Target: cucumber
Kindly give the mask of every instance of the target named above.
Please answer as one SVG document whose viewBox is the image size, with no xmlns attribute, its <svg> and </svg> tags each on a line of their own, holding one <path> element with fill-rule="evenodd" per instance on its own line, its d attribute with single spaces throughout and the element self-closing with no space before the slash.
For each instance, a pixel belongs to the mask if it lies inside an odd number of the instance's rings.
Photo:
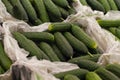
<svg viewBox="0 0 120 80">
<path fill-rule="evenodd" d="M 43 0 L 33 0 L 32 4 L 35 6 L 36 7 L 34 7 L 38 15 L 39 19 L 43 22 L 49 22 L 50 21 L 49 18 L 48 14 L 45 7 Z"/>
<path fill-rule="evenodd" d="M 46 32 L 21 32 L 23 35 L 29 39 L 37 41 L 41 41 L 50 42 L 54 42 L 54 35 L 50 33 Z"/>
<path fill-rule="evenodd" d="M 113 27 L 109 28 L 109 31 L 113 34 L 118 38 L 120 39 L 120 29 L 118 28 Z"/>
<path fill-rule="evenodd" d="M 97 10 L 105 12 L 105 10 L 102 4 L 96 0 L 86 0 L 88 4 L 93 10 Z"/>
<path fill-rule="evenodd" d="M 42 49 L 44 51 L 51 61 L 60 61 L 60 60 L 55 53 L 49 44 L 45 42 L 40 42 L 39 46 L 41 50 Z"/>
<path fill-rule="evenodd" d="M 68 10 L 69 14 L 76 14 L 77 13 L 75 9 L 72 7 L 69 9 Z"/>
<path fill-rule="evenodd" d="M 28 20 L 28 16 L 20 1 L 18 0 L 9 0 L 13 7 L 13 14 L 15 18 L 26 21 L 26 23 L 29 19 Z"/>
<path fill-rule="evenodd" d="M 50 22 L 62 22 L 63 20 L 63 19 L 57 16 L 53 16 L 55 15 L 53 14 L 52 13 L 48 11 L 48 15 L 49 15 Z"/>
<path fill-rule="evenodd" d="M 89 36 L 78 26 L 74 25 L 73 24 L 71 29 L 74 36 L 85 44 L 87 47 L 95 49 L 93 48 L 97 48 L 97 43 Z"/>
<path fill-rule="evenodd" d="M 43 22 L 39 19 L 38 18 L 35 10 L 29 0 L 20 0 L 21 3 L 26 11 L 31 22 L 32 23 L 35 25 L 38 25 L 42 23 Z"/>
<path fill-rule="evenodd" d="M 18 41 L 19 45 L 27 51 L 30 52 L 29 56 L 35 56 L 39 59 L 45 59 L 49 60 L 49 57 L 36 45 L 33 41 L 28 39 L 22 34 L 18 32 L 13 32 L 15 33 L 12 33 L 14 38 Z"/>
<path fill-rule="evenodd" d="M 106 69 L 114 74 L 120 78 L 120 74 L 119 76 L 120 72 L 120 65 L 118 64 L 108 64 L 106 67 Z"/>
<path fill-rule="evenodd" d="M 76 76 L 82 80 L 86 80 L 85 79 L 86 74 L 90 71 L 83 69 L 79 69 L 81 68 L 77 69 L 76 69 L 68 71 L 62 72 L 55 74 L 53 75 L 57 78 L 64 79 L 64 76 L 68 74 L 71 74 Z"/>
<path fill-rule="evenodd" d="M 0 42 L 0 64 L 2 68 L 6 71 L 9 69 L 12 64 L 12 62 L 5 52 L 4 49 L 4 47 L 1 40 Z"/>
<path fill-rule="evenodd" d="M 64 31 L 70 30 L 71 28 L 71 24 L 67 22 L 68 23 L 62 22 L 54 22 L 56 23 L 52 23 L 48 26 L 48 30 L 51 32 Z"/>
<path fill-rule="evenodd" d="M 99 68 L 96 70 L 95 71 L 102 79 L 103 80 L 120 80 L 117 76 L 104 68 Z"/>
<path fill-rule="evenodd" d="M 56 43 L 58 47 L 65 56 L 69 58 L 72 58 L 73 54 L 73 49 L 69 43 L 66 39 L 60 32 L 56 32 L 55 34 L 54 32 L 55 42 Z"/>
<path fill-rule="evenodd" d="M 64 76 L 64 80 L 80 80 L 77 76 L 70 74 L 68 74 Z"/>
<path fill-rule="evenodd" d="M 48 1 L 44 0 L 43 1 L 46 7 L 47 11 L 52 12 L 50 13 L 59 18 L 61 18 L 61 14 L 58 8 L 52 1 L 53 0 L 46 0 Z"/>
<path fill-rule="evenodd" d="M 92 61 L 97 62 L 99 58 L 101 55 L 102 54 L 93 54 L 93 56 L 88 55 L 77 57 L 71 59 L 67 62 L 76 62 L 83 59 L 87 60 L 91 60 Z"/>
<path fill-rule="evenodd" d="M 3 74 L 5 72 L 3 68 L 2 68 L 0 64 L 0 74 Z"/>
<path fill-rule="evenodd" d="M 61 7 L 57 6 L 59 10 L 60 11 L 63 18 L 65 19 L 69 16 L 69 12 L 65 9 Z"/>
<path fill-rule="evenodd" d="M 74 49 L 79 52 L 86 53 L 88 53 L 89 52 L 85 44 L 76 38 L 69 32 L 65 32 L 64 35 L 65 37 L 73 48 Z"/>
<path fill-rule="evenodd" d="M 107 0 L 98 0 L 103 6 L 105 10 L 105 12 L 107 12 L 111 9 L 109 4 Z"/>
<path fill-rule="evenodd" d="M 116 4 L 118 9 L 120 10 L 120 0 L 114 0 L 115 4 Z"/>
<path fill-rule="evenodd" d="M 98 23 L 101 27 L 105 28 L 116 27 L 120 26 L 120 20 L 97 20 Z"/>
<path fill-rule="evenodd" d="M 69 62 L 76 64 L 81 68 L 83 68 L 89 70 L 89 71 L 93 71 L 99 68 L 100 67 L 102 67 L 100 65 L 95 62 L 89 60 L 79 59 L 80 60 L 71 61 Z"/>
<path fill-rule="evenodd" d="M 10 4 L 9 0 L 1 0 L 4 4 L 8 12 L 13 16 L 14 16 L 13 7 L 11 3 Z"/>
<path fill-rule="evenodd" d="M 78 0 L 82 3 L 80 4 L 87 5 L 88 5 L 87 1 L 85 0 Z"/>
<path fill-rule="evenodd" d="M 66 58 L 65 57 L 56 45 L 57 44 L 51 44 L 51 46 L 53 50 L 61 61 L 66 61 Z"/>
<path fill-rule="evenodd" d="M 111 10 L 118 10 L 117 6 L 114 1 L 115 0 L 107 0 L 111 8 Z"/>
<path fill-rule="evenodd" d="M 55 4 L 64 8 L 70 8 L 69 4 L 67 0 L 52 0 Z"/>
<path fill-rule="evenodd" d="M 94 72 L 88 72 L 86 75 L 86 80 L 103 80 Z"/>
</svg>

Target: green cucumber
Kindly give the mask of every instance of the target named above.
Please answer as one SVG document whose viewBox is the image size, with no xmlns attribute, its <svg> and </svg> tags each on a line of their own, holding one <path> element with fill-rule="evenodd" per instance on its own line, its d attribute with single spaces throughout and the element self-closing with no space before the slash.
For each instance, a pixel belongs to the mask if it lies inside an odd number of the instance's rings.
<svg viewBox="0 0 120 80">
<path fill-rule="evenodd" d="M 89 52 L 85 44 L 76 38 L 69 32 L 65 32 L 64 35 L 70 44 L 73 48 L 74 49 L 79 52 L 86 53 L 88 53 Z"/>
<path fill-rule="evenodd" d="M 115 0 L 107 0 L 111 8 L 111 10 L 118 10 L 117 6 L 114 1 Z"/>
<path fill-rule="evenodd" d="M 99 68 L 100 67 L 102 67 L 100 65 L 95 62 L 89 60 L 79 59 L 80 60 L 69 61 L 72 63 L 76 64 L 81 68 L 88 69 L 86 70 L 93 71 Z"/>
<path fill-rule="evenodd" d="M 114 1 L 116 4 L 119 10 L 120 10 L 120 0 L 114 0 Z"/>
<path fill-rule="evenodd" d="M 39 59 L 45 59 L 49 60 L 49 57 L 36 45 L 33 41 L 28 39 L 22 34 L 18 32 L 13 32 L 15 33 L 12 33 L 14 38 L 18 41 L 19 45 L 27 51 L 31 53 L 28 55 L 32 56 L 35 56 Z"/>
<path fill-rule="evenodd" d="M 60 11 L 63 18 L 65 19 L 69 16 L 69 12 L 65 9 L 61 7 L 57 6 L 59 10 Z"/>
<path fill-rule="evenodd" d="M 88 55 L 77 57 L 71 59 L 67 62 L 76 62 L 83 59 L 87 60 L 91 60 L 92 61 L 97 62 L 99 58 L 101 55 L 102 54 L 92 54 L 93 56 Z"/>
<path fill-rule="evenodd" d="M 54 32 L 55 41 L 58 47 L 65 56 L 69 58 L 72 58 L 73 54 L 73 49 L 69 43 L 66 39 L 60 32 L 56 32 L 55 34 Z"/>
<path fill-rule="evenodd" d="M 27 13 L 30 20 L 32 24 L 37 25 L 41 24 L 42 23 L 40 19 L 38 19 L 37 14 L 30 1 L 28 0 L 20 0 L 20 1 Z"/>
<path fill-rule="evenodd" d="M 4 49 L 4 47 L 1 40 L 0 42 L 0 64 L 2 68 L 6 71 L 9 69 L 12 64 L 12 62 L 5 52 Z"/>
<path fill-rule="evenodd" d="M 73 69 L 73 70 L 62 72 L 55 74 L 53 75 L 57 78 L 64 79 L 64 76 L 68 74 L 70 74 L 74 75 L 78 77 L 82 80 L 84 80 L 86 75 L 89 71 L 84 69 Z"/>
<path fill-rule="evenodd" d="M 0 64 L 0 74 L 3 74 L 5 72 L 1 66 Z"/>
<path fill-rule="evenodd" d="M 61 61 L 66 61 L 66 58 L 65 57 L 60 50 L 56 45 L 57 44 L 51 44 L 51 46 L 53 49 L 53 50 Z"/>
<path fill-rule="evenodd" d="M 69 4 L 67 0 L 52 0 L 55 4 L 64 8 L 70 8 Z"/>
<path fill-rule="evenodd" d="M 105 12 L 107 12 L 111 9 L 109 4 L 107 0 L 98 0 L 103 6 L 105 10 Z"/>
<path fill-rule="evenodd" d="M 62 31 L 66 31 L 71 29 L 71 24 L 67 22 L 68 23 L 62 22 L 54 22 L 56 23 L 51 23 L 48 28 L 49 31 L 52 32 Z"/>
<path fill-rule="evenodd" d="M 49 44 L 45 42 L 40 42 L 39 46 L 40 48 L 41 49 L 42 49 L 49 58 L 51 61 L 60 61 L 60 60 L 55 53 Z"/>
<path fill-rule="evenodd" d="M 44 4 L 43 0 L 33 0 L 32 4 L 35 6 L 36 7 L 34 7 L 38 15 L 38 16 L 42 22 L 49 22 L 49 17 L 46 9 Z"/>
<path fill-rule="evenodd" d="M 23 7 L 20 1 L 18 0 L 9 0 L 13 7 L 13 14 L 15 18 L 26 21 L 27 23 L 28 19 L 29 21 L 27 13 Z"/>
<path fill-rule="evenodd" d="M 21 32 L 23 35 L 29 39 L 37 41 L 39 40 L 40 41 L 53 42 L 54 42 L 54 35 L 50 33 L 46 32 Z"/>
<path fill-rule="evenodd" d="M 86 80 L 103 80 L 94 72 L 88 72 L 86 75 Z"/>
<path fill-rule="evenodd" d="M 64 76 L 64 80 L 80 80 L 77 76 L 70 74 L 68 74 Z"/>
<path fill-rule="evenodd" d="M 85 0 L 78 0 L 84 5 L 88 5 L 87 1 Z"/>
<path fill-rule="evenodd" d="M 118 64 L 108 64 L 106 67 L 106 69 L 114 74 L 120 78 L 120 65 Z"/>
<path fill-rule="evenodd" d="M 8 12 L 13 16 L 14 15 L 13 8 L 12 4 L 8 1 L 10 0 L 1 0 L 4 4 Z"/>
<path fill-rule="evenodd" d="M 73 25 L 71 29 L 74 36 L 85 44 L 87 47 L 95 49 L 93 48 L 97 48 L 97 43 L 89 36 L 82 30 L 79 26 Z"/>
<path fill-rule="evenodd" d="M 102 4 L 96 0 L 86 0 L 88 4 L 93 10 L 97 10 L 105 12 L 105 10 Z"/>
<path fill-rule="evenodd" d="M 119 78 L 114 74 L 104 68 L 99 68 L 96 70 L 95 71 L 102 79 L 103 80 L 120 80 L 120 78 Z"/>
<path fill-rule="evenodd" d="M 101 27 L 105 28 L 116 27 L 120 26 L 120 20 L 97 20 L 98 23 Z"/>
<path fill-rule="evenodd" d="M 44 3 L 48 12 L 52 12 L 50 13 L 59 18 L 61 18 L 61 14 L 58 8 L 52 1 L 53 0 L 46 0 L 48 1 L 44 0 L 43 1 Z"/>
</svg>

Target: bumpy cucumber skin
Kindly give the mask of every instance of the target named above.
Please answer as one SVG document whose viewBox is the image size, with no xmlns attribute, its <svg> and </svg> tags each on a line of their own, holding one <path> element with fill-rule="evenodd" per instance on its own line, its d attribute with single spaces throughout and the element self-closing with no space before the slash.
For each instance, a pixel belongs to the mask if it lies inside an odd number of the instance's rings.
<svg viewBox="0 0 120 80">
<path fill-rule="evenodd" d="M 86 80 L 103 80 L 98 76 L 100 75 L 98 75 L 94 72 L 88 72 L 86 75 Z"/>
<path fill-rule="evenodd" d="M 80 60 L 81 59 L 90 60 L 96 62 L 97 62 L 99 58 L 101 55 L 102 54 L 92 54 L 93 56 L 88 55 L 77 57 L 71 59 L 67 62 L 76 62 Z"/>
<path fill-rule="evenodd" d="M 105 12 L 107 12 L 111 9 L 109 4 L 107 0 L 98 0 L 103 6 L 105 10 Z"/>
<path fill-rule="evenodd" d="M 69 43 L 66 39 L 60 32 L 56 32 L 55 34 L 54 32 L 55 41 L 57 45 L 61 51 L 66 57 L 71 58 L 72 58 L 73 54 L 73 49 Z"/>
<path fill-rule="evenodd" d="M 109 28 L 115 26 L 113 27 L 117 27 L 120 26 L 120 20 L 97 20 L 97 21 L 101 27 L 105 28 Z"/>
<path fill-rule="evenodd" d="M 80 68 L 82 69 L 76 69 L 68 71 L 62 72 L 55 74 L 53 75 L 57 78 L 64 79 L 64 76 L 68 74 L 71 74 L 76 76 L 82 80 L 86 80 L 85 79 L 86 74 L 90 71 Z"/>
<path fill-rule="evenodd" d="M 64 76 L 64 80 L 80 80 L 77 76 L 69 74 L 68 74 Z"/>
<path fill-rule="evenodd" d="M 44 0 L 43 0 L 46 7 L 47 11 L 54 15 L 56 17 L 61 18 L 61 14 L 59 10 L 56 5 L 51 1 L 53 0 L 46 0 L 48 1 Z"/>
<path fill-rule="evenodd" d="M 73 25 L 71 29 L 72 32 L 75 37 L 84 43 L 87 47 L 95 49 L 93 48 L 97 48 L 97 43 L 89 36 L 82 30 L 79 26 Z"/>
<path fill-rule="evenodd" d="M 86 0 L 88 4 L 93 10 L 97 10 L 105 12 L 105 10 L 102 4 L 96 0 Z"/>
<path fill-rule="evenodd" d="M 5 52 L 4 49 L 4 47 L 1 40 L 0 42 L 0 63 L 3 69 L 6 71 L 9 69 L 12 64 L 12 62 Z"/>
<path fill-rule="evenodd" d="M 111 10 L 118 10 L 118 8 L 114 1 L 115 0 L 107 0 L 111 8 Z"/>
<path fill-rule="evenodd" d="M 4 4 L 8 12 L 12 15 L 14 15 L 13 8 L 12 4 L 7 0 L 1 0 Z"/>
<path fill-rule="evenodd" d="M 29 21 L 27 13 L 23 7 L 20 1 L 18 0 L 10 0 L 8 1 L 12 4 L 13 8 L 13 15 L 14 17 L 19 19 L 22 20 L 26 21 L 27 23 L 28 19 Z M 19 14 L 19 15 L 18 16 L 18 14 Z"/>
<path fill-rule="evenodd" d="M 86 70 L 93 71 L 99 68 L 100 67 L 102 67 L 100 65 L 95 62 L 89 60 L 79 59 L 80 60 L 69 61 L 72 63 L 76 64 L 81 68 L 88 69 Z"/>
<path fill-rule="evenodd" d="M 106 67 L 106 69 L 114 74 L 120 78 L 120 65 L 118 64 L 108 64 Z"/>
<path fill-rule="evenodd" d="M 117 76 L 104 68 L 99 68 L 96 70 L 95 71 L 102 79 L 103 80 L 120 80 Z"/>
<path fill-rule="evenodd" d="M 54 22 L 56 23 L 51 23 L 48 28 L 49 31 L 51 32 L 55 32 L 60 31 L 58 32 L 70 30 L 72 26 L 71 25 L 70 23 L 60 22 Z"/>
<path fill-rule="evenodd" d="M 51 44 L 51 46 L 53 49 L 53 50 L 59 58 L 61 61 L 66 61 L 66 58 L 59 49 L 56 44 Z"/>
<path fill-rule="evenodd" d="M 114 1 L 116 4 L 119 10 L 120 10 L 120 0 L 114 0 Z"/>
<path fill-rule="evenodd" d="M 46 32 L 21 32 L 23 35 L 29 39 L 37 41 L 39 40 L 40 41 L 50 42 L 54 42 L 54 35 L 50 33 Z"/>
<path fill-rule="evenodd" d="M 85 44 L 76 38 L 69 32 L 65 32 L 64 35 L 68 41 L 75 50 L 79 52 L 88 53 L 89 52 Z"/>
<path fill-rule="evenodd" d="M 31 22 L 32 23 L 35 25 L 38 25 L 42 23 L 42 22 L 39 18 L 38 20 L 37 14 L 30 1 L 28 0 L 20 0 L 21 3 L 26 11 L 28 15 L 29 19 Z"/>
<path fill-rule="evenodd" d="M 60 60 L 55 53 L 49 44 L 45 42 L 40 42 L 39 47 L 44 51 L 51 61 L 60 61 Z"/>
<path fill-rule="evenodd" d="M 29 56 L 30 55 L 31 56 L 35 56 L 39 59 L 45 59 L 49 60 L 49 57 L 36 45 L 33 41 L 28 39 L 22 34 L 18 32 L 15 32 L 14 31 L 13 36 L 18 42 L 21 47 L 30 52 Z"/>
<path fill-rule="evenodd" d="M 70 7 L 68 1 L 66 0 L 52 0 L 55 4 L 61 7 L 65 8 L 69 8 Z"/>
<path fill-rule="evenodd" d="M 47 11 L 44 4 L 43 0 L 33 0 L 32 4 L 35 6 L 36 7 L 34 7 L 38 15 L 39 19 L 43 22 L 49 22 L 50 21 L 49 18 Z"/>
</svg>

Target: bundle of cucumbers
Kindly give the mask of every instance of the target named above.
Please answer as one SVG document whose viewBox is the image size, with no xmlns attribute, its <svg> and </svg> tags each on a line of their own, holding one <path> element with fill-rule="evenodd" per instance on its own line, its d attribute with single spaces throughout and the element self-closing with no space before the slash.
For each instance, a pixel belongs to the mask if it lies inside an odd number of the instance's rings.
<svg viewBox="0 0 120 80">
<path fill-rule="evenodd" d="M 101 66 L 98 64 L 88 60 L 80 60 L 76 62 L 80 67 L 80 68 L 68 71 L 62 72 L 55 74 L 54 75 L 55 77 L 60 79 L 61 80 L 120 80 L 120 64 L 114 64 L 116 63 L 112 64 L 109 64 L 105 66 Z M 94 70 L 91 70 L 92 69 Z"/>
<path fill-rule="evenodd" d="M 110 10 L 120 10 L 120 0 L 80 0 L 80 2 L 84 5 L 90 6 L 93 10 L 97 10 L 102 11 L 105 13 L 109 11 Z"/>
<path fill-rule="evenodd" d="M 68 15 L 76 13 L 76 12 L 72 6 L 71 7 L 72 0 L 46 0 L 48 1 L 44 0 L 2 0 L 2 1 L 4 4 L 8 12 L 13 16 L 18 19 L 23 20 L 28 23 L 32 25 L 38 25 L 45 22 L 60 22 L 67 18 Z"/>
<path fill-rule="evenodd" d="M 80 58 L 78 57 L 82 58 L 81 56 L 87 56 L 83 58 L 94 59 L 96 62 L 100 55 L 99 53 L 101 52 L 97 45 L 97 43 L 87 34 L 84 31 L 79 25 L 72 24 L 68 22 L 67 23 L 63 22 L 55 22 L 50 24 L 48 30 L 43 32 L 14 32 L 12 33 L 14 38 L 18 41 L 19 46 L 23 48 L 27 51 L 31 53 L 30 54 L 28 57 L 32 56 L 36 56 L 39 59 L 46 59 L 52 61 L 66 61 L 70 59 L 73 59 L 77 57 Z"/>
<path fill-rule="evenodd" d="M 6 72 L 10 67 L 12 64 L 12 62 L 5 52 L 4 49 L 3 43 L 0 39 L 0 74 L 2 74 Z"/>
</svg>

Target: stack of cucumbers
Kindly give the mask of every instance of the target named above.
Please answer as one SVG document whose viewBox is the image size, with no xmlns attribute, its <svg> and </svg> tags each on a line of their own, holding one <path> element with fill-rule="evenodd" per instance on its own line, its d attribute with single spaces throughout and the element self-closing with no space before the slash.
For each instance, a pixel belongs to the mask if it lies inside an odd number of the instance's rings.
<svg viewBox="0 0 120 80">
<path fill-rule="evenodd" d="M 48 30 L 47 30 L 43 32 L 14 32 L 12 33 L 14 38 L 17 40 L 20 47 L 23 48 L 30 53 L 27 57 L 31 58 L 29 57 L 35 56 L 40 60 L 45 59 L 49 60 L 53 62 L 57 61 L 60 62 L 60 61 L 65 62 L 76 64 L 80 67 L 77 69 L 72 70 L 58 73 L 57 74 L 53 74 L 55 77 L 60 79 L 61 80 L 120 80 L 120 65 L 118 64 L 109 64 L 105 66 L 103 66 L 97 63 L 98 60 L 101 55 L 100 53 L 101 53 L 100 49 L 97 47 L 97 43 L 87 34 L 86 34 L 81 26 L 76 24 L 72 24 L 68 22 L 56 22 L 50 24 Z"/>
<path fill-rule="evenodd" d="M 71 7 L 72 0 L 46 0 L 48 1 L 44 0 L 2 0 L 2 1 L 4 4 L 8 12 L 13 16 L 18 19 L 23 20 L 28 23 L 32 25 L 38 25 L 45 22 L 60 22 L 67 18 L 68 15 L 76 13 L 76 12 L 72 6 Z"/>
<path fill-rule="evenodd" d="M 120 0 L 80 0 L 80 2 L 84 5 L 90 6 L 93 10 L 97 10 L 102 11 L 105 13 L 109 11 L 110 10 L 120 10 Z"/>
</svg>

